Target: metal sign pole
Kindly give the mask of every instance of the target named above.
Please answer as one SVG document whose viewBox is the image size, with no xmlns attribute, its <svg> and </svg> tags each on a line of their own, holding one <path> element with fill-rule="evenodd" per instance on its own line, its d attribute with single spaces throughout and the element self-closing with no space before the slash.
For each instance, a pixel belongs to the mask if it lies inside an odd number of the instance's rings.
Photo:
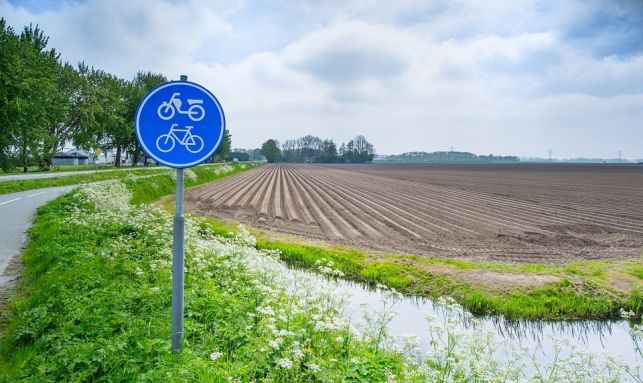
<svg viewBox="0 0 643 383">
<path fill-rule="evenodd" d="M 184 218 L 183 211 L 184 189 L 184 169 L 179 168 L 176 172 L 175 214 L 173 224 L 173 244 L 172 285 L 172 343 L 171 347 L 173 352 L 180 351 L 181 347 L 184 329 L 183 319 L 184 321 Z M 187 76 L 181 75 L 181 81 L 187 80 Z"/>
<path fill-rule="evenodd" d="M 176 178 L 176 190 L 175 213 L 173 225 L 173 254 L 172 277 L 173 288 L 172 289 L 172 351 L 176 352 L 180 350 L 183 336 L 184 298 L 184 227 L 183 204 L 184 178 L 184 169 L 177 169 Z"/>
</svg>

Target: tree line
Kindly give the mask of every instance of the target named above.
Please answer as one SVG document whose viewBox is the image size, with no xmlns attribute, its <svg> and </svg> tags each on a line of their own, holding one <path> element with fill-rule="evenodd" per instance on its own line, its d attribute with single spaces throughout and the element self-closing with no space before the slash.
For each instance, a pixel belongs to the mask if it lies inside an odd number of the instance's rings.
<svg viewBox="0 0 643 383">
<path fill-rule="evenodd" d="M 257 148 L 252 149 L 234 148 L 230 153 L 228 157 L 229 160 L 246 161 L 264 161 L 265 157 L 261 153 L 261 149 Z"/>
<path fill-rule="evenodd" d="M 477 155 L 469 152 L 445 151 L 439 151 L 430 153 L 424 152 L 409 152 L 397 155 L 390 155 L 381 160 L 377 162 L 458 162 L 477 163 L 520 162 L 519 158 L 515 156 L 502 156 L 490 154 L 488 155 Z"/>
<path fill-rule="evenodd" d="M 148 91 L 169 80 L 162 74 L 140 71 L 129 81 L 80 62 L 77 66 L 61 61 L 59 52 L 54 48 L 48 48 L 48 38 L 38 26 L 29 25 L 18 34 L 0 18 L 0 166 L 5 172 L 20 166 L 25 173 L 30 165 L 37 165 L 44 169 L 49 169 L 54 155 L 68 143 L 84 150 L 100 149 L 104 152 L 115 152 L 115 166 L 120 166 L 124 156 L 128 155 L 134 165 L 141 161 L 147 164 L 147 158 L 142 152 L 134 135 L 134 115 L 140 101 Z M 230 136 L 227 130 L 224 142 L 212 160 L 227 159 L 230 149 Z"/>
<path fill-rule="evenodd" d="M 268 162 L 317 163 L 364 163 L 372 161 L 375 153 L 374 147 L 364 136 L 359 135 L 347 143 L 343 143 L 338 147 L 332 139 L 325 139 L 323 140 L 318 137 L 310 135 L 305 136 L 297 139 L 291 139 L 284 141 L 281 145 L 276 139 L 270 139 L 263 143 L 261 149 L 261 154 L 265 156 Z"/>
</svg>

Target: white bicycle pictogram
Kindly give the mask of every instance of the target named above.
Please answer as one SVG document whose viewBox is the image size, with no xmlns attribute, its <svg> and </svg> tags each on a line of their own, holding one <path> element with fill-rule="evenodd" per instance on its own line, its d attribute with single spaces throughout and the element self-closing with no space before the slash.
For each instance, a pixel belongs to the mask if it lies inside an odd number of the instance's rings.
<svg viewBox="0 0 643 383">
<path fill-rule="evenodd" d="M 189 106 L 188 110 L 180 110 L 183 103 L 180 98 L 180 93 L 173 93 L 173 94 L 170 100 L 161 103 L 157 111 L 160 118 L 164 120 L 171 120 L 177 112 L 180 114 L 187 114 L 192 121 L 201 121 L 205 116 L 205 111 L 202 105 L 204 100 L 194 99 L 186 99 Z"/>
<path fill-rule="evenodd" d="M 173 150 L 177 142 L 181 145 L 188 151 L 192 153 L 198 153 L 204 148 L 204 140 L 199 136 L 191 133 L 192 126 L 187 126 L 183 129 L 179 129 L 177 124 L 172 124 L 169 132 L 158 137 L 156 141 L 156 146 L 159 151 L 166 153 Z M 184 133 L 182 140 L 176 133 Z"/>
</svg>

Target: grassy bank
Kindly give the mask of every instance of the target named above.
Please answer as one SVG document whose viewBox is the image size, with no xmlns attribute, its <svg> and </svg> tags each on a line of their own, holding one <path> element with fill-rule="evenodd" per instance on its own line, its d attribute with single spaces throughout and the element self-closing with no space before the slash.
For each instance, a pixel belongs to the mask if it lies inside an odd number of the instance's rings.
<svg viewBox="0 0 643 383">
<path fill-rule="evenodd" d="M 244 229 L 230 235 L 228 225 L 191 217 L 186 220 L 185 342 L 181 353 L 170 352 L 171 264 L 171 214 L 142 204 L 174 189 L 169 175 L 93 184 L 65 195 L 39 209 L 24 256 L 24 276 L 17 296 L 0 320 L 0 382 L 188 382 L 524 382 L 522 366 L 514 363 L 514 354 L 499 362 L 496 351 L 503 346 L 495 334 L 476 328 L 477 322 L 449 299 L 437 302 L 444 307 L 445 321 L 428 318 L 427 327 L 432 336 L 428 352 L 421 352 L 411 336 L 400 344 L 385 331 L 393 312 L 368 313 L 358 331 L 340 313 L 345 309 L 332 278 L 324 278 L 290 269 L 279 257 L 294 260 L 297 253 L 305 264 L 307 257 L 334 257 L 341 268 L 360 270 L 360 252 L 291 245 L 280 252 L 266 249 L 287 245 L 257 240 Z M 621 382 L 629 367 L 610 359 L 606 363 L 573 355 L 542 367 L 528 381 L 541 382 Z M 242 165 L 195 169 L 188 177 L 190 186 L 242 170 Z M 327 262 L 317 270 L 328 275 L 342 274 Z M 394 302 L 399 293 L 384 288 L 385 299 Z M 472 322 L 469 329 L 458 328 L 461 322 Z"/>
<path fill-rule="evenodd" d="M 174 189 L 167 186 L 174 182 L 163 175 L 174 173 L 174 170 L 159 167 L 154 169 L 111 170 L 85 174 L 73 175 L 60 177 L 24 180 L 0 181 L 0 194 L 4 194 L 40 188 L 71 185 L 116 179 L 126 179 L 132 185 L 133 177 L 160 175 L 154 179 L 161 180 L 162 185 L 156 188 L 152 184 L 152 189 L 148 193 L 143 190 L 136 194 L 137 198 L 148 198 L 148 195 L 158 198 L 174 191 Z M 238 171 L 257 166 L 257 163 L 247 163 L 243 164 L 208 164 L 197 166 L 188 171 L 203 177 L 191 178 L 186 178 L 186 185 L 195 185 L 213 181 L 217 179 L 216 169 L 221 166 L 229 166 L 236 170 L 231 173 L 233 174 Z"/>
<path fill-rule="evenodd" d="M 436 298 L 447 295 L 475 314 L 503 315 L 510 319 L 597 319 L 620 318 L 621 310 L 634 311 L 639 318 L 643 310 L 643 269 L 640 258 L 632 260 L 571 262 L 561 265 L 525 264 L 509 264 L 497 262 L 479 262 L 444 258 L 368 253 L 360 250 L 324 244 L 303 244 L 301 239 L 257 229 L 250 230 L 257 238 L 257 246 L 261 249 L 279 250 L 282 260 L 300 267 L 315 268 L 317 259 L 323 258 L 333 261 L 334 265 L 349 279 L 374 285 L 378 283 L 394 288 L 405 294 Z M 233 224 L 205 218 L 209 228 L 222 235 L 233 235 L 237 230 Z M 545 281 L 541 284 L 533 284 L 539 278 Z M 164 207 L 172 209 L 167 202 Z"/>
<path fill-rule="evenodd" d="M 118 169 L 134 169 L 143 167 L 143 165 L 132 166 L 130 165 L 124 165 L 123 167 L 117 168 L 112 164 L 86 164 L 82 165 L 52 165 L 47 171 L 38 166 L 28 166 L 28 174 L 37 173 L 45 173 L 68 172 L 92 170 L 107 171 Z M 25 174 L 22 168 L 15 168 L 9 171 L 4 171 L 0 170 L 0 179 L 6 175 L 14 175 Z"/>
<path fill-rule="evenodd" d="M 128 176 L 142 176 L 167 173 L 169 170 L 165 167 L 152 170 L 145 170 L 141 169 L 126 171 L 119 170 L 99 171 L 93 173 L 89 173 L 59 177 L 19 180 L 0 180 L 0 194 L 5 194 L 41 188 L 72 185 L 124 178 Z"/>
</svg>

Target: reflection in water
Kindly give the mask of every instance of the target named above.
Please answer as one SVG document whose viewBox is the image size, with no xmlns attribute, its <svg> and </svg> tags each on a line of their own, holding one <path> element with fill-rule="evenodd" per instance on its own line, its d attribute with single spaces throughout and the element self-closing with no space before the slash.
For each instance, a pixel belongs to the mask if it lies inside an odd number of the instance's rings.
<svg viewBox="0 0 643 383">
<path fill-rule="evenodd" d="M 557 342 L 563 341 L 570 345 L 566 350 L 568 356 L 575 350 L 586 350 L 619 357 L 630 366 L 643 365 L 639 342 L 630 331 L 630 324 L 624 320 L 542 321 L 525 320 L 517 321 L 510 321 L 498 316 L 481 317 L 481 327 L 493 329 L 511 349 L 497 349 L 497 356 L 501 358 L 519 349 L 527 357 L 524 361 L 527 365 L 524 371 L 527 376 L 535 372 L 532 358 L 543 364 L 552 363 L 556 357 L 554 352 Z M 396 301 L 392 309 L 398 313 L 388 326 L 392 336 L 400 336 L 413 334 L 418 336 L 421 351 L 429 350 L 430 335 L 426 317 L 430 315 L 446 321 L 445 308 L 434 304 L 431 300 L 409 295 Z M 367 285 L 343 280 L 337 280 L 337 293 L 347 296 L 347 306 L 345 314 L 355 323 L 359 325 L 364 319 L 364 312 L 378 312 L 384 309 L 384 296 L 382 292 Z M 461 328 L 469 328 L 472 323 L 460 323 Z"/>
</svg>

